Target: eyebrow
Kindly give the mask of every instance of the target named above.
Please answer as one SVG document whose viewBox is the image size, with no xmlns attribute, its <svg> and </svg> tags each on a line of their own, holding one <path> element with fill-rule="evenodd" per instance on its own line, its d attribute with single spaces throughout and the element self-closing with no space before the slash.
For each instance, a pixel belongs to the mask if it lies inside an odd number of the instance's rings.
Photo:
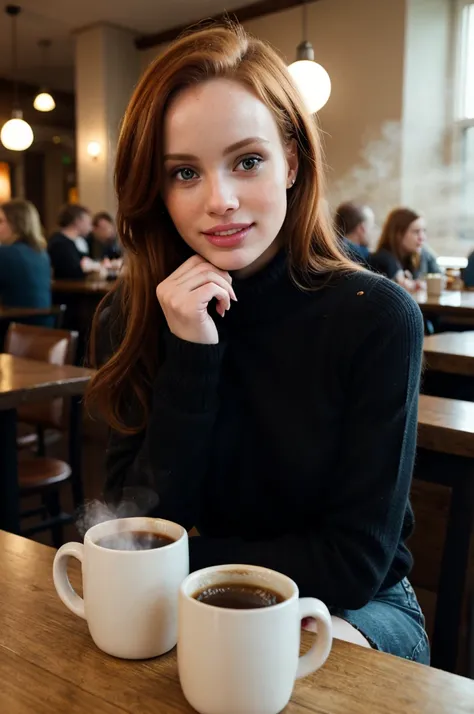
<svg viewBox="0 0 474 714">
<path fill-rule="evenodd" d="M 251 137 L 235 143 L 227 147 L 224 151 L 224 157 L 236 151 L 249 145 L 258 143 L 263 144 L 269 144 L 268 140 L 258 137 Z M 191 154 L 177 153 L 167 154 L 164 157 L 164 161 L 174 160 L 183 161 L 197 161 L 200 159 L 196 156 Z"/>
</svg>

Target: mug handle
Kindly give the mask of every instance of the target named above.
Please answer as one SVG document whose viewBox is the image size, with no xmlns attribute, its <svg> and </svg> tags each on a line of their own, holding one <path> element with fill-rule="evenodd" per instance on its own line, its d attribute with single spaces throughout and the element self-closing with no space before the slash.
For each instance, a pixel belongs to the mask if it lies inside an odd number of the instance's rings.
<svg viewBox="0 0 474 714">
<path fill-rule="evenodd" d="M 67 566 L 69 557 L 74 557 L 82 563 L 83 559 L 84 548 L 83 544 L 75 542 L 71 542 L 63 545 L 57 552 L 54 559 L 53 568 L 53 579 L 56 590 L 61 600 L 70 610 L 81 618 L 86 619 L 84 601 L 75 591 L 72 587 L 67 574 Z"/>
<path fill-rule="evenodd" d="M 299 617 L 300 621 L 308 617 L 314 618 L 317 622 L 317 638 L 310 650 L 299 658 L 296 676 L 297 679 L 306 676 L 320 668 L 326 661 L 331 650 L 332 642 L 332 620 L 328 609 L 323 602 L 314 598 L 309 597 L 299 599 Z"/>
</svg>

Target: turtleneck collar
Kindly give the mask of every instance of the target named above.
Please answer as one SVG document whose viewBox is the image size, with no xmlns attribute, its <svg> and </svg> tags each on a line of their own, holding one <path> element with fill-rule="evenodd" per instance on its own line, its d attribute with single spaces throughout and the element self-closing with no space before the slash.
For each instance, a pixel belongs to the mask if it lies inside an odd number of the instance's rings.
<svg viewBox="0 0 474 714">
<path fill-rule="evenodd" d="M 233 285 L 237 298 L 237 302 L 233 302 L 224 319 L 217 320 L 219 332 L 225 333 L 235 327 L 271 321 L 280 319 L 288 303 L 289 293 L 297 290 L 289 276 L 288 258 L 286 250 L 282 249 L 273 257 L 269 263 L 256 273 L 246 279 L 233 277 Z"/>
<path fill-rule="evenodd" d="M 253 298 L 259 296 L 277 286 L 288 273 L 288 262 L 286 250 L 281 249 L 262 269 L 246 278 L 240 278 L 233 276 L 233 286 L 239 301 Z"/>
</svg>

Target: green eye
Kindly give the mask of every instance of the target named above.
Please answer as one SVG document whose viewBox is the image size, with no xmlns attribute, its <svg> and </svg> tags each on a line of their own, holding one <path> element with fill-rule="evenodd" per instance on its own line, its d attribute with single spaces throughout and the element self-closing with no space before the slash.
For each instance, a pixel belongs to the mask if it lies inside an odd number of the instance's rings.
<svg viewBox="0 0 474 714">
<path fill-rule="evenodd" d="M 192 169 L 188 168 L 183 168 L 176 171 L 175 176 L 178 180 L 185 181 L 189 181 L 195 178 L 196 174 Z"/>
<path fill-rule="evenodd" d="M 251 171 L 257 168 L 262 161 L 261 157 L 254 156 L 250 156 L 252 157 L 247 157 L 241 160 L 240 164 L 245 172 Z"/>
</svg>

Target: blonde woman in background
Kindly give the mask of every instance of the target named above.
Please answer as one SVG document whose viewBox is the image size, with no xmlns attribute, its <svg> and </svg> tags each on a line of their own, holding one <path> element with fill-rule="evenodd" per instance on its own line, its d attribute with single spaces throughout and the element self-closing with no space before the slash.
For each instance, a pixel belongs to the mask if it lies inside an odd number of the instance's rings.
<svg viewBox="0 0 474 714">
<path fill-rule="evenodd" d="M 23 307 L 46 308 L 51 307 L 51 270 L 49 257 L 46 248 L 46 242 L 42 234 L 40 218 L 37 210 L 31 202 L 20 199 L 14 199 L 2 204 L 0 208 L 0 300 L 5 307 Z M 50 325 L 51 317 L 40 317 L 27 319 L 30 324 Z"/>
<path fill-rule="evenodd" d="M 382 274 L 401 285 L 411 292 L 423 287 L 423 277 L 429 273 L 439 273 L 440 270 L 435 257 L 426 247 L 426 223 L 424 218 L 409 208 L 397 208 L 390 213 L 385 221 L 376 251 L 370 258 L 370 267 L 375 271 Z"/>
</svg>

